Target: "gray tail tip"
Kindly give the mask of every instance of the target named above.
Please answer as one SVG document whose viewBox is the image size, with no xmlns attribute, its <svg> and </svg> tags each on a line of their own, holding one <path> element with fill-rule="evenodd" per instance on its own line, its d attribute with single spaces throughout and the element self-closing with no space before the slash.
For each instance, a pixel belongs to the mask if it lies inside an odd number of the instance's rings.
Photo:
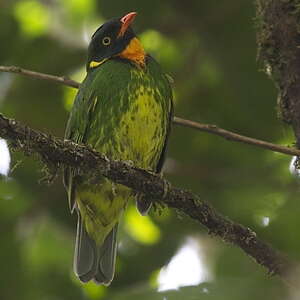
<svg viewBox="0 0 300 300">
<path fill-rule="evenodd" d="M 93 281 L 95 284 L 100 285 L 109 286 L 111 283 L 113 279 L 102 279 L 104 278 L 99 279 L 95 276 L 96 277 L 92 277 L 88 275 L 80 275 L 82 276 L 77 276 L 79 280 L 83 283 L 87 283 L 91 281 Z"/>
<path fill-rule="evenodd" d="M 100 285 L 109 286 L 111 283 L 113 279 L 114 278 L 109 279 L 97 278 L 97 277 L 96 275 L 93 279 L 93 282 L 98 285 Z"/>
<path fill-rule="evenodd" d="M 94 283 L 98 285 L 102 285 L 109 286 L 111 283 L 113 279 L 113 277 L 107 278 L 99 269 L 98 272 L 96 274 L 92 271 L 88 272 L 89 273 L 79 275 L 75 273 L 77 278 L 83 283 L 88 283 L 89 281 L 93 281 Z"/>
</svg>

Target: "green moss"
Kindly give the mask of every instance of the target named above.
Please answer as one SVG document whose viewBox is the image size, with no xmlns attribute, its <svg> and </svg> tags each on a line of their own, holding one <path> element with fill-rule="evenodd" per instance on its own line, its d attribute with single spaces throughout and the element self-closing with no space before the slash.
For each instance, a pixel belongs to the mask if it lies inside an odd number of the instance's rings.
<svg viewBox="0 0 300 300">
<path fill-rule="evenodd" d="M 279 102 L 280 117 L 288 123 L 292 123 L 292 114 L 290 110 L 291 105 L 290 102 L 289 90 L 292 85 L 299 80 L 299 74 L 295 67 L 298 54 L 298 44 L 300 29 L 300 0 L 256 0 L 257 13 L 255 21 L 257 29 L 258 59 L 262 63 L 263 69 L 273 80 L 279 91 Z"/>
</svg>

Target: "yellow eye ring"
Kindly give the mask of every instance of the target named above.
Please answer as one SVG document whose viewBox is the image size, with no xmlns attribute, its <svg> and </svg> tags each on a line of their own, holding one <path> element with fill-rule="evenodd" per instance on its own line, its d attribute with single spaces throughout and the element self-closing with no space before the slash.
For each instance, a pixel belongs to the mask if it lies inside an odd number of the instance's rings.
<svg viewBox="0 0 300 300">
<path fill-rule="evenodd" d="M 111 38 L 109 37 L 104 37 L 102 40 L 102 44 L 106 46 L 108 46 L 111 42 Z"/>
</svg>

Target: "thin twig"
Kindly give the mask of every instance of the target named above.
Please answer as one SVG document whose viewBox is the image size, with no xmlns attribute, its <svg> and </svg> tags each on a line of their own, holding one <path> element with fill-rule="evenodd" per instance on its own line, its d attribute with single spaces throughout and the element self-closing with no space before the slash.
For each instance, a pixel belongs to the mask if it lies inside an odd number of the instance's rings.
<svg viewBox="0 0 300 300">
<path fill-rule="evenodd" d="M 194 129 L 212 134 L 217 135 L 231 141 L 248 144 L 254 146 L 289 155 L 300 156 L 300 150 L 290 147 L 279 145 L 249 137 L 245 136 L 223 129 L 211 124 L 204 124 L 192 121 L 175 116 L 173 120 L 174 124 Z M 3 72 L 17 73 L 18 74 L 28 76 L 34 78 L 45 80 L 49 80 L 55 82 L 74 88 L 78 88 L 80 84 L 77 82 L 66 77 L 60 77 L 24 69 L 19 67 L 13 66 L 0 66 L 0 71 Z"/>
<path fill-rule="evenodd" d="M 63 84 L 70 87 L 77 88 L 79 87 L 79 83 L 66 77 L 60 77 L 42 73 L 37 72 L 25 69 L 15 66 L 0 66 L 0 71 L 3 72 L 15 73 L 33 78 L 51 81 Z"/>
<path fill-rule="evenodd" d="M 173 123 L 179 125 L 186 127 L 210 133 L 224 138 L 228 140 L 248 144 L 262 148 L 281 153 L 289 155 L 300 156 L 300 150 L 293 148 L 288 147 L 275 144 L 249 137 L 238 134 L 218 127 L 215 125 L 207 124 L 203 124 L 196 122 L 184 119 L 178 117 L 174 117 Z"/>
<path fill-rule="evenodd" d="M 28 154 L 38 153 L 44 161 L 51 164 L 51 166 L 69 166 L 78 170 L 82 174 L 86 174 L 92 178 L 104 176 L 117 183 L 125 185 L 135 190 L 145 194 L 155 201 L 176 209 L 184 213 L 199 222 L 207 228 L 210 234 L 217 236 L 224 241 L 232 244 L 242 249 L 245 253 L 254 258 L 257 263 L 263 266 L 272 274 L 278 275 L 286 281 L 290 282 L 289 273 L 296 266 L 284 256 L 268 244 L 257 238 L 256 233 L 240 224 L 236 223 L 221 215 L 207 203 L 199 199 L 199 196 L 187 191 L 171 186 L 171 184 L 159 176 L 139 168 L 134 167 L 125 162 L 109 160 L 108 158 L 84 146 L 78 145 L 69 141 L 63 141 L 27 127 L 12 119 L 6 118 L 0 114 L 0 137 L 13 141 L 11 146 Z"/>
</svg>

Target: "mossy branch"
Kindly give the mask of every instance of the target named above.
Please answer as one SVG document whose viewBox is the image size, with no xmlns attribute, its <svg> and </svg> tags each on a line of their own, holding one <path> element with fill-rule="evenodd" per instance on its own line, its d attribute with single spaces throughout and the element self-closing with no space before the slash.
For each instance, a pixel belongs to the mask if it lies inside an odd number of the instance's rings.
<svg viewBox="0 0 300 300">
<path fill-rule="evenodd" d="M 220 237 L 224 241 L 232 244 L 240 248 L 247 254 L 253 258 L 257 263 L 265 267 L 269 273 L 278 275 L 288 281 L 288 275 L 293 265 L 281 254 L 266 243 L 257 238 L 256 234 L 252 230 L 230 220 L 220 214 L 207 203 L 203 201 L 196 195 L 190 192 L 172 186 L 169 182 L 154 174 L 132 166 L 124 162 L 111 160 L 87 147 L 76 144 L 70 141 L 64 141 L 23 125 L 16 121 L 0 115 L 0 136 L 11 141 L 11 146 L 28 154 L 39 154 L 43 161 L 58 168 L 62 166 L 69 166 L 74 168 L 81 172 L 88 173 L 95 177 L 105 176 L 114 182 L 128 186 L 134 190 L 145 194 L 156 202 L 166 205 L 171 208 L 177 209 L 203 225 L 207 228 L 210 234 Z"/>
</svg>

